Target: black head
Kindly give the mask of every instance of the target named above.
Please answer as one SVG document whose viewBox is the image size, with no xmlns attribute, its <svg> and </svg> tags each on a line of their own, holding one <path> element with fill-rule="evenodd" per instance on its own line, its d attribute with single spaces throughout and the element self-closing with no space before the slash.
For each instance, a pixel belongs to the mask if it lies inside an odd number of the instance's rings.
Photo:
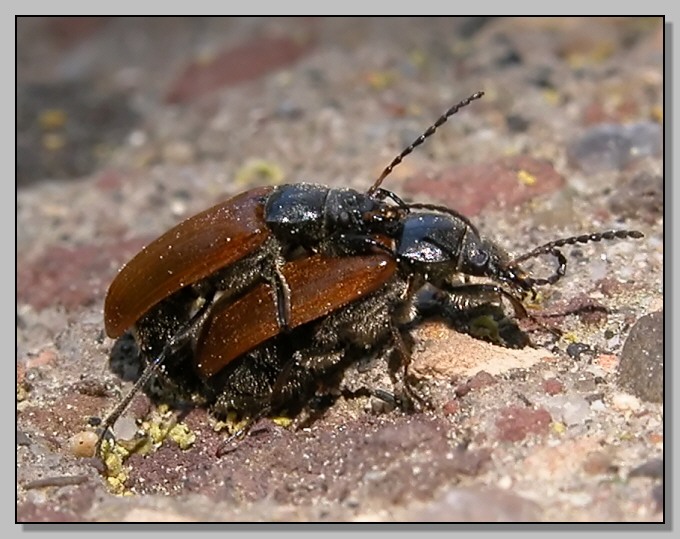
<svg viewBox="0 0 680 539">
<path fill-rule="evenodd" d="M 433 284 L 443 281 L 452 281 L 459 274 L 491 278 L 495 280 L 503 279 L 503 268 L 507 266 L 508 255 L 495 244 L 481 237 L 477 230 L 465 217 L 445 208 L 431 205 L 411 205 L 410 209 L 425 207 L 438 210 L 438 213 L 426 212 L 413 212 L 402 220 L 402 226 L 397 242 L 396 253 L 401 262 L 409 266 L 413 272 L 423 275 L 427 281 Z"/>
</svg>

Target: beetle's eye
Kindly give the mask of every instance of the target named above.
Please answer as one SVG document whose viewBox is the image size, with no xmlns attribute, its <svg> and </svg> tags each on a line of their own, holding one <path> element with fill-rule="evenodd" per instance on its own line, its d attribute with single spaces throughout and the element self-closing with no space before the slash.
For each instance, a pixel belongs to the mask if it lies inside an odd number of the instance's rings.
<svg viewBox="0 0 680 539">
<path fill-rule="evenodd" d="M 339 223 L 346 226 L 350 224 L 350 214 L 346 211 L 342 211 L 339 215 Z"/>
<path fill-rule="evenodd" d="M 482 251 L 478 249 L 473 249 L 469 254 L 469 262 L 472 266 L 479 267 L 485 267 L 489 259 L 489 255 L 486 251 Z"/>
</svg>

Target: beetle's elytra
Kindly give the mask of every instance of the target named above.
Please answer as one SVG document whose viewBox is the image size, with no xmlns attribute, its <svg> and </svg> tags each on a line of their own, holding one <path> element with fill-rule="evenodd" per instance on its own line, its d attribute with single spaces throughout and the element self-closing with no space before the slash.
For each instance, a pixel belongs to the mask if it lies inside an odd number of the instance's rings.
<svg viewBox="0 0 680 539">
<path fill-rule="evenodd" d="M 438 312 L 454 312 L 507 299 L 518 317 L 527 316 L 522 300 L 542 286 L 555 284 L 566 272 L 566 259 L 560 248 L 570 244 L 643 237 L 640 232 L 624 230 L 592 233 L 552 241 L 515 258 L 484 238 L 466 217 L 452 209 L 429 204 L 407 203 L 380 185 L 394 167 L 462 107 L 484 95 L 480 91 L 452 107 L 389 164 L 366 193 L 305 183 L 252 189 L 185 220 L 143 249 L 118 273 L 107 293 L 104 312 L 106 332 L 112 339 L 132 330 L 146 370 L 131 392 L 105 420 L 104 429 L 110 427 L 134 394 L 152 375 L 178 393 L 211 406 L 218 415 L 234 412 L 252 421 L 265 414 L 301 409 L 320 387 L 337 379 L 348 365 L 366 356 L 397 357 L 405 398 L 417 398 L 410 388 L 406 374 L 410 356 L 406 327 L 432 314 L 421 305 L 418 293 L 426 284 L 437 289 Z M 543 255 L 553 256 L 559 264 L 553 275 L 539 279 L 526 274 L 519 263 Z M 468 276 L 487 278 L 487 283 L 468 283 Z"/>
</svg>

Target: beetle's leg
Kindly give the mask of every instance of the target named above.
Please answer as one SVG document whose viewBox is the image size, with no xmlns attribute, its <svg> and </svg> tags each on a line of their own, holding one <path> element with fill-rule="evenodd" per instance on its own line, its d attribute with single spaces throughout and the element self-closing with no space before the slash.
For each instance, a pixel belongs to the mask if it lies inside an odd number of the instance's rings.
<svg viewBox="0 0 680 539">
<path fill-rule="evenodd" d="M 241 441 L 250 433 L 253 427 L 259 420 L 268 415 L 270 411 L 268 407 L 265 407 L 252 417 L 247 418 L 246 423 L 235 432 L 229 436 L 218 447 L 215 452 L 215 456 L 219 458 L 236 450 Z"/>
<path fill-rule="evenodd" d="M 284 264 L 284 260 L 277 257 L 273 265 L 273 272 L 271 280 L 272 287 L 274 291 L 274 301 L 276 305 L 277 313 L 277 320 L 279 328 L 286 333 L 289 330 L 291 318 L 291 311 L 290 288 L 281 270 Z"/>
<path fill-rule="evenodd" d="M 520 300 L 498 285 L 483 283 L 479 284 L 465 284 L 456 286 L 450 285 L 441 290 L 435 297 L 435 301 L 439 307 L 443 307 L 447 310 L 453 313 L 488 304 L 500 304 L 503 297 L 509 300 L 517 318 L 524 318 L 528 316 L 527 312 Z M 422 311 L 422 305 L 418 308 Z"/>
<path fill-rule="evenodd" d="M 399 367 L 401 371 L 401 384 L 403 391 L 403 396 L 396 396 L 400 408 L 407 410 L 413 410 L 420 411 L 431 408 L 431 404 L 421 395 L 417 391 L 414 386 L 410 383 L 409 366 L 411 362 L 411 352 L 398 328 L 394 324 L 390 324 L 390 334 L 393 350 L 397 355 L 399 359 Z"/>
</svg>

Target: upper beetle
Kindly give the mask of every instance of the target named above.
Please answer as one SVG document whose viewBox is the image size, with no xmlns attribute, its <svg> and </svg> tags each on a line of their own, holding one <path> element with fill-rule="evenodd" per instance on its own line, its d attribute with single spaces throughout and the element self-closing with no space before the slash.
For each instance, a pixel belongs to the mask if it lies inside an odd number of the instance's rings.
<svg viewBox="0 0 680 539">
<path fill-rule="evenodd" d="M 185 220 L 148 245 L 122 268 L 110 286 L 106 297 L 104 312 L 106 333 L 113 338 L 118 337 L 165 300 L 191 285 L 200 297 L 222 292 L 235 296 L 259 280 L 268 281 L 274 287 L 277 310 L 277 324 L 284 330 L 290 323 L 290 289 L 281 270 L 286 260 L 300 250 L 331 255 L 361 254 L 372 251 L 374 244 L 371 234 L 392 235 L 407 212 L 406 206 L 394 193 L 380 188 L 381 182 L 401 160 L 428 137 L 454 113 L 484 94 L 479 92 L 452 107 L 427 131 L 393 160 L 367 192 L 302 183 L 252 189 Z"/>
</svg>

